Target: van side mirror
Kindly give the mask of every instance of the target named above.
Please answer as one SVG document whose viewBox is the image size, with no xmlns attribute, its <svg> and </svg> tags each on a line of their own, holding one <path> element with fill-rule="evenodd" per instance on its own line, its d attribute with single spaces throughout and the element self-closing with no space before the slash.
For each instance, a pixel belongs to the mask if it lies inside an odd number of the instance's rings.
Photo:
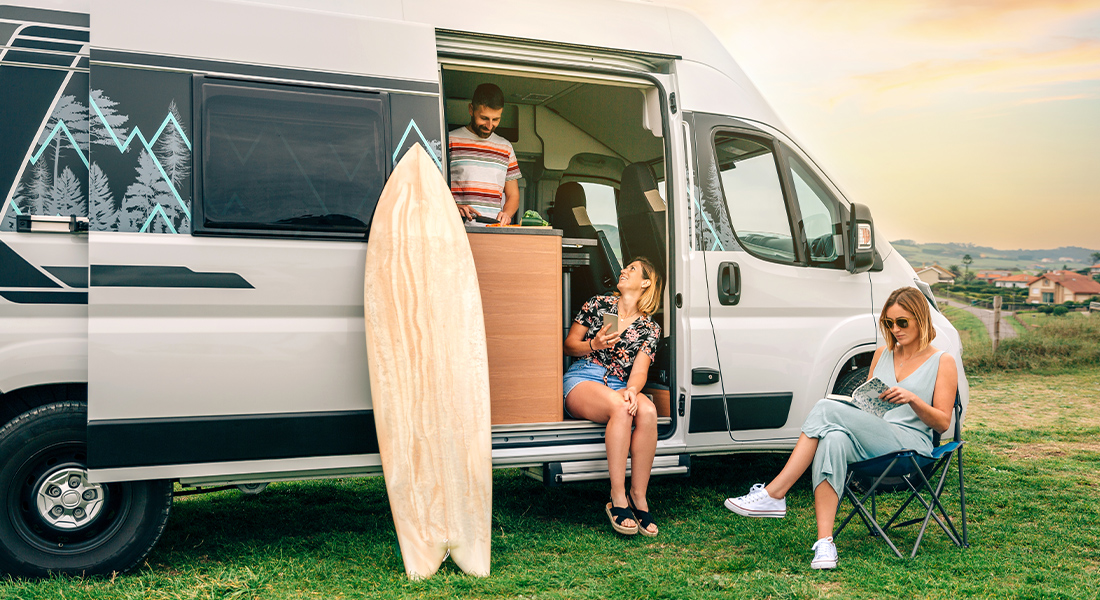
<svg viewBox="0 0 1100 600">
<path fill-rule="evenodd" d="M 868 271 L 873 265 L 875 251 L 873 221 L 869 210 L 865 205 L 853 203 L 849 214 L 846 235 L 846 258 L 847 270 L 851 273 L 860 273 Z"/>
</svg>

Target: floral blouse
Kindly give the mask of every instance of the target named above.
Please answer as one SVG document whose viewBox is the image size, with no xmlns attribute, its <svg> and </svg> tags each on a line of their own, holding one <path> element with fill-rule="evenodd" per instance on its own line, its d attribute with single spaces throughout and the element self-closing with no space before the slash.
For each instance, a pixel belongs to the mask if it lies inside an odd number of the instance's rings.
<svg viewBox="0 0 1100 600">
<path fill-rule="evenodd" d="M 631 367 L 639 352 L 645 352 L 653 361 L 660 336 L 660 327 L 648 316 L 640 316 L 628 327 L 622 331 L 618 342 L 612 347 L 592 352 L 582 358 L 606 368 L 609 375 L 627 381 Z M 617 313 L 619 298 L 615 296 L 594 296 L 582 306 L 574 321 L 589 328 L 582 341 L 592 340 L 603 326 L 603 314 L 608 313 Z"/>
</svg>

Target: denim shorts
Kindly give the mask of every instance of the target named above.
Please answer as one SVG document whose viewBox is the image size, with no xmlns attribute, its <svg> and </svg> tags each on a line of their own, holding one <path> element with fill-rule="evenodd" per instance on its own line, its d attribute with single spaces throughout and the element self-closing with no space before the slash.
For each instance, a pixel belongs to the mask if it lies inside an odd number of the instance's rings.
<svg viewBox="0 0 1100 600">
<path fill-rule="evenodd" d="M 626 388 L 626 384 L 622 379 L 607 374 L 606 368 L 584 359 L 580 359 L 573 362 L 563 376 L 563 400 L 577 384 L 586 381 L 592 381 L 604 384 L 614 390 L 621 390 Z"/>
</svg>

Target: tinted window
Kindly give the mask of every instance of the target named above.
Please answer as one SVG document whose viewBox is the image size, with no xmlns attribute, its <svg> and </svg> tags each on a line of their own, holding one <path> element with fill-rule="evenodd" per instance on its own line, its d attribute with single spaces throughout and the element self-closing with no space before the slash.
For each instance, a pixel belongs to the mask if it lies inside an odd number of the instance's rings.
<svg viewBox="0 0 1100 600">
<path fill-rule="evenodd" d="M 720 133 L 715 136 L 714 146 L 717 168 L 722 189 L 736 236 L 746 250 L 766 259 L 784 262 L 795 262 L 794 243 L 775 155 L 770 145 L 752 139 L 731 134 Z"/>
<path fill-rule="evenodd" d="M 386 162 L 383 105 L 380 95 L 354 92 L 330 92 L 289 86 L 212 84 L 202 85 L 202 227 L 209 230 L 363 233 L 367 230 L 386 177 Z"/>
<path fill-rule="evenodd" d="M 579 183 L 585 191 L 586 210 L 593 227 L 604 232 L 620 264 L 623 260 L 620 242 L 616 205 L 616 191 L 612 186 L 586 182 Z"/>
<path fill-rule="evenodd" d="M 791 179 L 799 207 L 808 244 L 810 261 L 817 266 L 845 267 L 838 250 L 841 246 L 841 219 L 838 203 L 812 171 L 797 157 L 787 151 L 791 172 Z"/>
</svg>

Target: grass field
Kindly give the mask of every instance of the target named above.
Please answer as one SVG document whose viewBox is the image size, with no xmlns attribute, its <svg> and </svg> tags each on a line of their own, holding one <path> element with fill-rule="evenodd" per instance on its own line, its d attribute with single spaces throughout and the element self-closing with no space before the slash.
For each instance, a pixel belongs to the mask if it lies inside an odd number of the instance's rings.
<svg viewBox="0 0 1100 600">
<path fill-rule="evenodd" d="M 841 562 L 836 572 L 816 572 L 808 567 L 814 535 L 811 492 L 806 478 L 790 493 L 788 518 L 752 520 L 734 516 L 721 507 L 721 500 L 773 475 L 785 459 L 780 454 L 695 458 L 691 478 L 655 480 L 649 499 L 662 530 L 658 538 L 622 538 L 610 530 L 602 511 L 607 484 L 598 482 L 548 489 L 513 470 L 497 471 L 494 478 L 493 575 L 486 580 L 464 576 L 450 563 L 429 581 L 411 582 L 404 577 L 382 479 L 357 479 L 275 484 L 256 498 L 228 492 L 178 499 L 165 534 L 145 564 L 134 573 L 114 578 L 0 582 L 0 599 L 412 598 L 956 598 L 1098 598 L 1100 588 L 1100 368 L 1048 376 L 1021 373 L 972 376 L 965 459 L 972 548 L 958 550 L 933 528 L 915 560 L 900 560 L 862 528 L 850 526 L 838 540 Z M 915 533 L 901 532 L 900 541 L 912 540 Z"/>
<path fill-rule="evenodd" d="M 1075 319 L 1090 319 L 1094 317 L 1081 312 L 1070 312 L 1061 316 L 1028 311 L 1030 312 L 1022 312 L 1017 314 L 1020 320 L 1029 327 L 1036 327 L 1048 322 L 1055 321 Z M 1100 319 L 1100 315 L 1096 318 Z"/>
<path fill-rule="evenodd" d="M 959 332 L 964 345 L 968 342 L 975 344 L 981 343 L 989 345 L 991 342 L 988 331 L 986 327 L 978 317 L 963 309 L 949 306 L 942 309 L 944 315 L 949 319 Z"/>
</svg>

